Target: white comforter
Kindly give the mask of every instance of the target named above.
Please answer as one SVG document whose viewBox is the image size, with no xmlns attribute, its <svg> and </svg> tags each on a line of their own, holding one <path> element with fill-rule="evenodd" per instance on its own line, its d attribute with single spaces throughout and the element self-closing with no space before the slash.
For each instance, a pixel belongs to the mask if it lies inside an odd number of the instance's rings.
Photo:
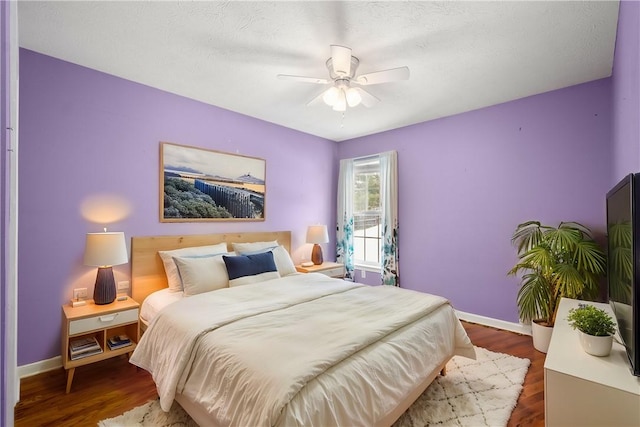
<svg viewBox="0 0 640 427">
<path fill-rule="evenodd" d="M 454 353 L 474 357 L 473 347 L 445 298 L 389 287 L 370 287 L 333 279 L 317 274 L 291 276 L 251 285 L 224 289 L 187 298 L 171 305 L 159 313 L 143 336 L 130 361 L 151 372 L 157 387 L 162 408 L 168 411 L 177 392 L 202 405 L 217 425 L 281 425 L 304 424 L 314 420 L 332 424 L 371 424 L 406 395 L 408 382 L 420 383 L 421 379 L 412 378 L 430 367 L 431 371 Z M 334 386 L 350 390 L 348 397 L 333 393 Z M 428 317 L 442 318 L 435 326 Z M 342 397 L 358 400 L 343 401 Z"/>
</svg>

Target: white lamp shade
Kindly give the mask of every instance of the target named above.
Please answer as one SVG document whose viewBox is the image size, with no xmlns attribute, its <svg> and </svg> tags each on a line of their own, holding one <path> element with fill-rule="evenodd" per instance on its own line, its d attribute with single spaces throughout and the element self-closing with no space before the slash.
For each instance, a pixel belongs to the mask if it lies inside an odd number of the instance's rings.
<svg viewBox="0 0 640 427">
<path fill-rule="evenodd" d="M 307 232 L 306 238 L 306 242 L 316 244 L 325 243 L 329 242 L 329 238 L 327 229 L 326 225 L 315 225 L 313 226 L 309 226 Z"/>
<path fill-rule="evenodd" d="M 357 88 L 349 88 L 346 92 L 346 100 L 349 107 L 354 107 L 360 104 L 362 100 L 361 96 Z"/>
<path fill-rule="evenodd" d="M 346 111 L 347 102 L 346 99 L 346 95 L 344 89 L 339 89 L 338 99 L 334 102 L 333 106 L 333 110 L 342 112 Z"/>
<path fill-rule="evenodd" d="M 128 258 L 124 234 L 123 232 L 105 232 L 103 233 L 87 233 L 86 238 L 86 242 L 84 256 L 84 264 L 90 266 L 95 266 L 100 267 L 118 265 L 123 264 L 128 262 Z"/>
<path fill-rule="evenodd" d="M 333 86 L 327 90 L 324 94 L 323 96 L 323 100 L 327 105 L 332 106 L 333 106 L 336 101 L 338 100 L 339 94 L 340 92 L 338 88 L 334 86 Z"/>
</svg>

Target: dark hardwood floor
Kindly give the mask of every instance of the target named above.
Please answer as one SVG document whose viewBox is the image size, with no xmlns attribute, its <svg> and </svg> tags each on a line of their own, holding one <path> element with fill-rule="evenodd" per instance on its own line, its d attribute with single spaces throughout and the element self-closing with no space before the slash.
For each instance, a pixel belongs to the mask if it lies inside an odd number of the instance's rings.
<svg viewBox="0 0 640 427">
<path fill-rule="evenodd" d="M 64 394 L 66 377 L 63 368 L 23 379 L 21 383 L 21 399 L 15 410 L 16 426 L 91 426 L 103 419 L 113 417 L 157 397 L 155 386 L 149 374 L 129 364 L 124 356 L 76 369 L 73 385 L 70 394 Z M 462 322 L 474 345 L 493 351 L 530 359 L 532 363 L 525 379 L 524 388 L 509 422 L 508 426 L 544 426 L 544 397 L 543 368 L 545 355 L 534 350 L 530 337 L 464 322 Z"/>
</svg>

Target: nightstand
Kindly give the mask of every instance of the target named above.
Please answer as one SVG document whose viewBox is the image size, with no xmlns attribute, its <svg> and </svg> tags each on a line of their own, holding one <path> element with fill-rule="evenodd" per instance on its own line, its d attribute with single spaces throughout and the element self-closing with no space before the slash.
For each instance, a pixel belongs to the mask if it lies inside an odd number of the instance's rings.
<svg viewBox="0 0 640 427">
<path fill-rule="evenodd" d="M 76 367 L 82 366 L 125 354 L 131 354 L 135 348 L 140 336 L 138 319 L 139 311 L 139 304 L 129 297 L 123 301 L 117 301 L 104 305 L 95 305 L 91 299 L 86 306 L 74 307 L 67 305 L 62 306 L 62 364 L 67 373 L 66 394 L 70 391 Z M 83 353 L 79 349 L 72 360 L 70 348 L 72 342 L 78 342 L 83 339 L 91 340 L 94 337 L 100 347 L 101 352 L 95 354 L 91 351 Z M 126 334 L 131 341 L 131 345 L 121 346 L 114 346 L 112 350 L 108 344 L 108 339 Z"/>
<path fill-rule="evenodd" d="M 296 270 L 301 273 L 320 273 L 326 275 L 330 277 L 339 278 L 344 278 L 345 272 L 344 265 L 340 263 L 330 262 L 325 262 L 319 265 L 315 265 L 308 267 L 304 267 L 300 265 L 296 265 Z"/>
</svg>

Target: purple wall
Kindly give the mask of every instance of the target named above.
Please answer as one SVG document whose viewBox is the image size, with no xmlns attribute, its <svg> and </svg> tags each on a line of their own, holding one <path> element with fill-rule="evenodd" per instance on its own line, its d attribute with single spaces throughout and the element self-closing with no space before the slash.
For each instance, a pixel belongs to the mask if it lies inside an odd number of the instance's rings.
<svg viewBox="0 0 640 427">
<path fill-rule="evenodd" d="M 91 295 L 96 269 L 82 265 L 85 232 L 101 231 L 103 225 L 83 218 L 84 203 L 104 194 L 130 205 L 130 213 L 126 218 L 107 224 L 112 231 L 123 231 L 127 237 L 143 235 L 291 230 L 293 257 L 298 261 L 310 255 L 311 246 L 304 244 L 306 226 L 315 223 L 335 224 L 336 143 L 168 93 L 26 50 L 20 50 L 20 112 L 19 271 L 18 366 L 60 355 L 60 305 L 69 302 L 74 287 L 88 287 Z M 188 223 L 159 223 L 159 144 L 160 140 L 265 158 L 267 162 L 266 222 Z M 127 265 L 113 267 L 117 281 L 129 279 L 131 267 Z M 324 247 L 328 260 L 335 256 L 333 241 Z"/>
<path fill-rule="evenodd" d="M 518 287 L 517 279 L 505 276 L 517 258 L 509 240 L 517 224 L 531 219 L 555 225 L 561 221 L 579 221 L 601 233 L 605 222 L 604 195 L 609 186 L 610 166 L 610 78 L 462 114 L 340 143 L 337 156 L 342 159 L 394 149 L 398 151 L 399 177 L 400 268 L 401 286 L 448 297 L 459 310 L 502 320 L 517 322 L 516 294 Z M 367 282 L 374 273 L 367 273 Z"/>
<path fill-rule="evenodd" d="M 621 1 L 620 6 L 617 37 L 612 79 L 612 101 L 613 121 L 612 144 L 612 175 L 610 181 L 610 186 L 614 185 L 627 174 L 640 171 L 640 3 L 633 1 Z"/>
</svg>

